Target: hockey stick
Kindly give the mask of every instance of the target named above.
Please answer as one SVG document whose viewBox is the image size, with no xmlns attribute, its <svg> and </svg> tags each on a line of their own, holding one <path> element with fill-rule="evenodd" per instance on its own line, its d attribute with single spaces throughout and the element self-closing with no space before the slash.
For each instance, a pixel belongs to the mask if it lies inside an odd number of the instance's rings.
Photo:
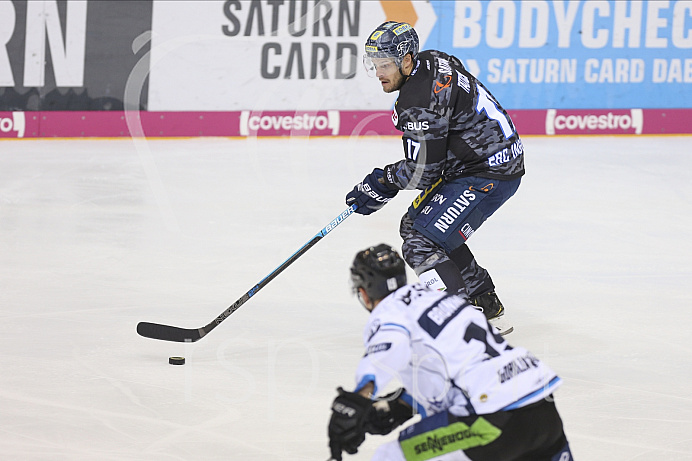
<svg viewBox="0 0 692 461">
<path fill-rule="evenodd" d="M 352 205 L 332 221 L 285 261 L 246 293 L 211 322 L 203 327 L 195 329 L 186 329 L 167 325 L 145 322 L 138 323 L 137 331 L 140 335 L 149 338 L 177 342 L 195 342 L 206 335 L 243 305 L 247 301 L 285 269 L 310 249 L 357 209 L 357 205 Z"/>
</svg>

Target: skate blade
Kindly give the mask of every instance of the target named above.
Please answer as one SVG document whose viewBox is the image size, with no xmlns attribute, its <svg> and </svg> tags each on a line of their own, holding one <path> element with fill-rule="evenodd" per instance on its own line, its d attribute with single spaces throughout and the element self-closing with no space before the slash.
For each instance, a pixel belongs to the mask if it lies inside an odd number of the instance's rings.
<svg viewBox="0 0 692 461">
<path fill-rule="evenodd" d="M 502 336 L 505 336 L 514 331 L 512 324 L 503 316 L 497 318 L 489 320 L 489 323 L 493 329 L 495 333 L 496 333 Z"/>
</svg>

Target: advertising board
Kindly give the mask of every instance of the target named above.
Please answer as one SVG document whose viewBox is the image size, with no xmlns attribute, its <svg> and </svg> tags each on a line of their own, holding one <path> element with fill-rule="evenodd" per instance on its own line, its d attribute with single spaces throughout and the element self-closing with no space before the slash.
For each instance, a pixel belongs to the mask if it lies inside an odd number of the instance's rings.
<svg viewBox="0 0 692 461">
<path fill-rule="evenodd" d="M 640 1 L 479 1 L 304 1 L 270 2 L 227 0 L 220 2 L 154 2 L 150 110 L 386 110 L 392 107 L 393 97 L 382 93 L 378 84 L 367 77 L 361 65 L 364 41 L 376 26 L 388 19 L 409 21 L 419 33 L 422 49 L 438 49 L 457 56 L 479 77 L 508 109 L 583 109 L 692 108 L 692 2 L 656 0 Z"/>
<path fill-rule="evenodd" d="M 422 49 L 438 49 L 459 57 L 470 71 L 479 77 L 509 112 L 521 134 L 613 134 L 692 133 L 692 0 L 460 0 L 456 1 L 277 0 L 134 1 L 126 0 L 0 0 L 0 138 L 56 136 L 336 136 L 372 134 L 397 135 L 388 119 L 397 94 L 384 94 L 378 81 L 367 76 L 361 63 L 366 39 L 373 29 L 386 20 L 406 21 L 416 28 Z"/>
</svg>

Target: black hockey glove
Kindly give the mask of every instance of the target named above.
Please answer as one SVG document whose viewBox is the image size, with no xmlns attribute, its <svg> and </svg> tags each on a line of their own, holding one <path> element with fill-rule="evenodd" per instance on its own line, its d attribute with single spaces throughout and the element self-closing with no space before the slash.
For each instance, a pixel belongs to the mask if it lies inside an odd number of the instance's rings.
<svg viewBox="0 0 692 461">
<path fill-rule="evenodd" d="M 412 407 L 398 398 L 405 393 L 405 389 L 401 388 L 400 389 L 377 400 L 373 405 L 376 411 L 366 423 L 365 428 L 367 433 L 379 435 L 385 435 L 389 433 L 412 417 L 414 413 Z"/>
<path fill-rule="evenodd" d="M 347 194 L 346 199 L 346 204 L 350 206 L 354 204 L 358 206 L 356 213 L 368 215 L 382 208 L 388 202 L 395 197 L 399 190 L 391 190 L 384 184 L 379 182 L 379 179 L 383 177 L 383 169 L 375 168 L 371 173 L 364 178 L 362 182 L 356 185 L 352 191 Z"/>
<path fill-rule="evenodd" d="M 328 426 L 329 444 L 332 459 L 342 461 L 342 451 L 352 454 L 357 453 L 359 447 L 365 439 L 365 431 L 364 426 L 366 422 L 375 412 L 371 400 L 356 393 L 346 392 L 340 386 L 337 390 L 339 394 L 332 403 L 332 415 Z"/>
</svg>

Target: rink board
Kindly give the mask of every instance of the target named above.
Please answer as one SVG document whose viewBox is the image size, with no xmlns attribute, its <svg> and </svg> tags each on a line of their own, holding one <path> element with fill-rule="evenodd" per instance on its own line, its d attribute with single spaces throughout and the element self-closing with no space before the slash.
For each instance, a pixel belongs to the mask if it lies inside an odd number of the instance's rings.
<svg viewBox="0 0 692 461">
<path fill-rule="evenodd" d="M 239 137 L 296 136 L 400 136 L 393 124 L 390 111 L 331 111 L 241 111 L 219 112 L 73 111 L 19 112 L 0 112 L 0 138 L 101 137 L 185 137 L 208 136 Z M 508 110 L 520 134 L 538 135 L 691 134 L 692 126 L 688 122 L 692 117 L 692 109 L 629 109 L 561 110 L 550 109 L 546 110 Z"/>
</svg>

